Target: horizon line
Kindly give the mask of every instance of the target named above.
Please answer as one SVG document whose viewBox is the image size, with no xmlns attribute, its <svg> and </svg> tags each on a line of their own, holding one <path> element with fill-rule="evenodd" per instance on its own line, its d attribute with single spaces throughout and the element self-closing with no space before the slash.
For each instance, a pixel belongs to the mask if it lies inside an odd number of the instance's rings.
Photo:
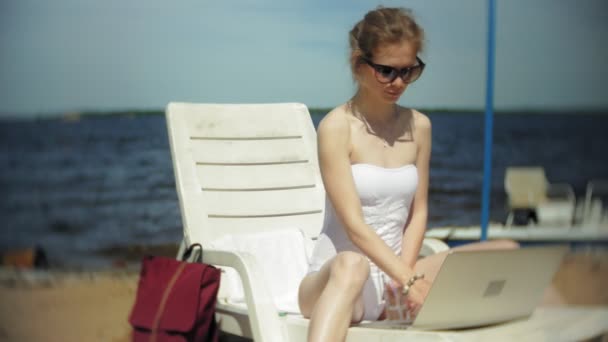
<svg viewBox="0 0 608 342">
<path fill-rule="evenodd" d="M 43 112 L 24 114 L 25 113 L 13 114 L 6 112 L 0 112 L 0 120 L 20 120 L 53 119 L 74 119 L 79 117 L 126 116 L 156 115 L 165 113 L 165 108 L 142 108 L 134 109 L 125 108 L 123 109 L 95 109 L 77 110 L 57 112 Z M 537 107 L 521 108 L 494 109 L 494 114 L 500 115 L 517 114 L 568 114 L 572 115 L 589 114 L 608 114 L 608 107 L 579 107 L 575 108 L 563 107 L 547 107 L 541 108 Z M 415 109 L 421 112 L 438 114 L 443 113 L 448 114 L 452 113 L 465 114 L 481 114 L 485 113 L 485 108 L 474 108 L 444 107 L 440 106 L 434 107 L 430 106 L 426 107 L 422 106 Z M 327 113 L 334 108 L 329 107 L 307 107 L 310 114 L 317 114 L 321 112 Z"/>
</svg>

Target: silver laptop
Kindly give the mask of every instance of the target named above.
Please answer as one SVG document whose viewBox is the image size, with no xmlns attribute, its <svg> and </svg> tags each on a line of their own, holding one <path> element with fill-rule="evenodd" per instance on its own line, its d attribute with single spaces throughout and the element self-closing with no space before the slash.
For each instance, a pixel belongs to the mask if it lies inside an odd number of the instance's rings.
<svg viewBox="0 0 608 342">
<path fill-rule="evenodd" d="M 553 246 L 549 247 L 527 247 L 513 250 L 453 251 L 449 253 L 438 274 L 418 315 L 413 322 L 397 324 L 395 322 L 383 321 L 360 324 L 366 327 L 377 327 L 406 328 L 428 330 L 464 328 L 488 325 L 530 316 L 539 303 L 568 250 L 568 246 Z"/>
</svg>

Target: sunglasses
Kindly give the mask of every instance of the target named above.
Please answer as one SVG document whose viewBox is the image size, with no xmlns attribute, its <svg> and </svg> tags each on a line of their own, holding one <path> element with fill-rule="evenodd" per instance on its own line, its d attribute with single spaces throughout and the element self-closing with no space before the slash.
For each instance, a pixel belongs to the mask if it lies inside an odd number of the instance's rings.
<svg viewBox="0 0 608 342">
<path fill-rule="evenodd" d="M 417 63 L 416 65 L 399 69 L 389 66 L 374 63 L 370 60 L 366 58 L 362 58 L 366 63 L 374 69 L 376 78 L 379 82 L 384 84 L 391 83 L 398 77 L 402 79 L 404 83 L 411 83 L 417 80 L 420 76 L 424 70 L 425 64 L 419 57 L 416 57 Z"/>
</svg>

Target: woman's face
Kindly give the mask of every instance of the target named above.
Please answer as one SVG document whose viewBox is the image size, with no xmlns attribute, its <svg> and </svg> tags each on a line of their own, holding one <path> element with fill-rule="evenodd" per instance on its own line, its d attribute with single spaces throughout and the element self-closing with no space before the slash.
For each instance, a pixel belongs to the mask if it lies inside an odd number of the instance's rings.
<svg viewBox="0 0 608 342">
<path fill-rule="evenodd" d="M 383 102 L 390 103 L 396 103 L 407 87 L 408 83 L 404 82 L 401 77 L 396 77 L 392 82 L 386 83 L 381 83 L 377 77 L 377 71 L 368 63 L 363 62 L 357 67 L 357 78 L 361 91 Z M 409 42 L 404 42 L 393 44 L 381 46 L 374 51 L 372 60 L 370 62 L 381 65 L 388 66 L 400 69 L 413 66 L 417 64 L 417 51 L 415 45 Z"/>
</svg>

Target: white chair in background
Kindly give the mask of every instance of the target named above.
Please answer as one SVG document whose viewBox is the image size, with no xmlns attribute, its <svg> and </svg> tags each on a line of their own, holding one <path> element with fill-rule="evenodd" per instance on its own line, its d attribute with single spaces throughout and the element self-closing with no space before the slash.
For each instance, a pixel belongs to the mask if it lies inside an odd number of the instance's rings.
<svg viewBox="0 0 608 342">
<path fill-rule="evenodd" d="M 536 215 L 537 223 L 540 226 L 560 226 L 571 227 L 573 223 L 574 219 L 576 200 L 574 191 L 571 185 L 563 183 L 557 184 L 553 184 L 548 181 L 546 176 L 545 171 L 542 167 L 508 167 L 505 173 L 505 191 L 508 197 L 508 216 L 506 222 L 506 226 L 511 226 L 514 222 L 514 218 L 516 211 L 520 210 L 529 211 L 531 215 Z"/>
<path fill-rule="evenodd" d="M 583 208 L 582 224 L 583 226 L 598 229 L 608 229 L 608 211 L 605 207 L 604 199 L 608 198 L 608 180 L 601 180 L 592 180 L 587 183 Z"/>
</svg>

